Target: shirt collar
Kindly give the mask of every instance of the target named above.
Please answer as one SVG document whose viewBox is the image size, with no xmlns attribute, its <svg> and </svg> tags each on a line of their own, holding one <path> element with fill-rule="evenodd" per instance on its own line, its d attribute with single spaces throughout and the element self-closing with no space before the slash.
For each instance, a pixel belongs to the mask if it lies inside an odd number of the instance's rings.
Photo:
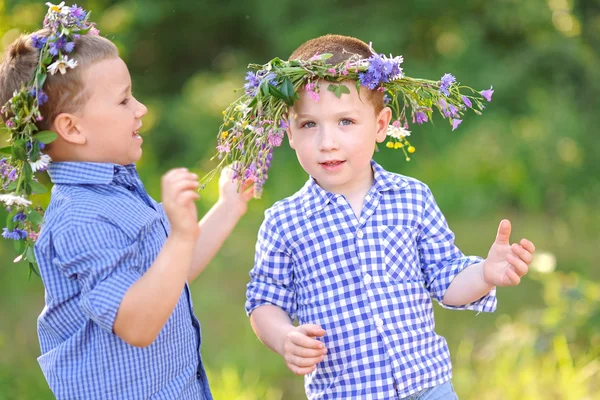
<svg viewBox="0 0 600 400">
<path fill-rule="evenodd" d="M 309 217 L 321 211 L 327 204 L 335 199 L 337 195 L 325 190 L 316 183 L 315 179 L 311 176 L 302 189 L 302 206 L 305 212 Z M 373 160 L 371 160 L 371 166 L 374 172 L 374 182 L 371 190 L 382 192 L 401 188 L 408 184 L 407 180 L 400 175 L 392 173 L 387 171 Z"/>
<path fill-rule="evenodd" d="M 48 167 L 48 171 L 51 181 L 55 184 L 69 184 L 73 185 L 86 184 L 108 184 L 112 182 L 114 177 L 120 173 L 124 173 L 135 172 L 135 164 L 129 164 L 125 166 L 109 163 L 83 162 L 51 162 Z"/>
</svg>

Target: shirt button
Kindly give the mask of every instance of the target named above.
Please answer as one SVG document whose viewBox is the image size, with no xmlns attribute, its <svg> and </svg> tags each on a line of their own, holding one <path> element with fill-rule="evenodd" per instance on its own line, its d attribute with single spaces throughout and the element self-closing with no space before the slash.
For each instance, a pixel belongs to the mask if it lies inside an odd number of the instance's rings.
<svg viewBox="0 0 600 400">
<path fill-rule="evenodd" d="M 370 285 L 372 281 L 372 279 L 371 275 L 367 274 L 364 277 L 364 284 L 366 285 Z"/>
<path fill-rule="evenodd" d="M 118 172 L 118 167 L 115 166 L 114 169 L 114 173 L 117 174 Z"/>
<path fill-rule="evenodd" d="M 131 185 L 129 185 L 128 187 L 127 185 L 127 189 L 130 191 L 135 191 L 135 186 Z"/>
<path fill-rule="evenodd" d="M 363 231 L 360 229 L 359 229 L 356 234 L 359 239 L 362 239 L 364 235 Z"/>
<path fill-rule="evenodd" d="M 375 317 L 375 323 L 378 328 L 381 328 L 384 324 L 383 320 L 379 317 Z"/>
<path fill-rule="evenodd" d="M 344 197 L 341 196 L 337 198 L 337 203 L 341 205 L 341 203 L 342 205 L 345 201 Z"/>
</svg>

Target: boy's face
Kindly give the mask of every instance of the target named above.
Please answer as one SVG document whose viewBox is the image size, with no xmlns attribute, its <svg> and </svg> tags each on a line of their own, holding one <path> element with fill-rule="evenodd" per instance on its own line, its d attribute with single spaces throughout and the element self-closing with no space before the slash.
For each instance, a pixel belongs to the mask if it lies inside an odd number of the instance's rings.
<svg viewBox="0 0 600 400">
<path fill-rule="evenodd" d="M 299 99 L 289 113 L 289 125 L 288 132 L 290 145 L 296 152 L 298 159 L 304 170 L 312 176 L 323 189 L 333 193 L 348 195 L 356 191 L 367 190 L 372 185 L 373 173 L 370 163 L 376 143 L 385 140 L 391 113 L 390 109 L 386 107 L 377 115 L 373 106 L 367 99 L 367 89 L 361 88 L 361 95 L 359 99 L 354 81 L 346 81 L 342 83 L 350 90 L 350 94 L 342 94 L 340 98 L 326 88 L 331 83 L 321 81 L 320 98 L 315 102 L 308 93 L 301 91 Z"/>
<path fill-rule="evenodd" d="M 89 97 L 85 104 L 78 113 L 77 129 L 85 136 L 85 161 L 106 162 L 124 165 L 136 162 L 142 155 L 141 145 L 143 141 L 138 132 L 142 125 L 141 118 L 147 113 L 147 108 L 132 96 L 131 79 L 126 65 L 120 57 L 103 60 L 92 64 L 83 71 L 83 77 Z"/>
</svg>

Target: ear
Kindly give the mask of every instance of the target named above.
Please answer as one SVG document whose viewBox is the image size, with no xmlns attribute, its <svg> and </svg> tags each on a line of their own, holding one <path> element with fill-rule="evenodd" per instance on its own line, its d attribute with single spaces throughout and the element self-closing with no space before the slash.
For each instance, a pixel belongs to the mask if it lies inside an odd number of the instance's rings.
<svg viewBox="0 0 600 400">
<path fill-rule="evenodd" d="M 376 124 L 376 142 L 381 143 L 386 139 L 388 126 L 390 122 L 392 115 L 392 110 L 388 107 L 384 107 L 380 112 L 377 117 Z"/>
<path fill-rule="evenodd" d="M 292 132 L 291 129 L 291 124 L 289 116 L 290 116 L 290 112 L 294 112 L 291 110 L 289 110 L 288 113 L 283 115 L 282 118 L 285 120 L 286 124 L 286 134 L 287 134 L 290 147 L 295 150 Z"/>
<path fill-rule="evenodd" d="M 86 138 L 78 128 L 78 118 L 72 114 L 66 113 L 60 113 L 55 119 L 53 125 L 54 131 L 65 141 L 69 143 L 76 144 L 86 144 Z"/>
</svg>

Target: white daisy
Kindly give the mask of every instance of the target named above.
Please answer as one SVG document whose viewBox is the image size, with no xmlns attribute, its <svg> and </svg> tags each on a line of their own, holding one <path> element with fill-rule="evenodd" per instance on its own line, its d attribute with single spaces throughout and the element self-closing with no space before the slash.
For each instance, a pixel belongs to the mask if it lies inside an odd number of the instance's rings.
<svg viewBox="0 0 600 400">
<path fill-rule="evenodd" d="M 31 201 L 24 199 L 23 197 L 14 195 L 14 193 L 10 193 L 12 194 L 1 194 L 0 197 L 0 202 L 4 203 L 8 206 L 17 205 L 24 206 L 28 206 L 32 204 Z"/>
<path fill-rule="evenodd" d="M 390 124 L 389 126 L 388 124 L 387 136 L 389 136 L 398 140 L 405 137 L 410 136 L 410 131 L 407 130 L 398 124 Z"/>
<path fill-rule="evenodd" d="M 52 64 L 48 66 L 48 72 L 53 75 L 55 74 L 57 70 L 62 74 L 66 73 L 67 68 L 75 68 L 77 65 L 77 61 L 72 59 L 68 59 L 67 56 L 63 56 L 63 57 Z"/>
<path fill-rule="evenodd" d="M 40 154 L 40 158 L 36 161 L 34 162 L 30 162 L 31 167 L 33 172 L 42 171 L 46 170 L 46 169 L 48 165 L 51 160 L 50 156 L 46 154 Z"/>
</svg>

